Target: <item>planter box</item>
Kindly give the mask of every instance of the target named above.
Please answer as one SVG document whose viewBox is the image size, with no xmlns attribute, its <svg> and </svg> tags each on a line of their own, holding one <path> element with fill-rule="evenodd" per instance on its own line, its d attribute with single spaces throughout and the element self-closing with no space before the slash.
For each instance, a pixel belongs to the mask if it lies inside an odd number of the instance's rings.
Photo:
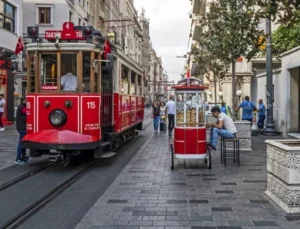
<svg viewBox="0 0 300 229">
<path fill-rule="evenodd" d="M 250 125 L 252 124 L 248 121 L 236 121 L 235 123 L 234 121 L 237 131 L 237 137 L 239 138 L 240 142 L 240 151 L 252 151 L 251 140 L 251 130 Z M 226 147 L 227 147 L 228 150 L 233 150 L 232 145 L 232 143 L 227 143 Z M 219 138 L 217 148 L 219 151 L 221 147 L 221 138 Z M 207 131 L 207 140 L 211 139 L 210 138 L 210 131 L 211 130 Z M 215 122 L 209 122 L 212 123 L 216 123 L 216 120 L 213 121 Z"/>
<path fill-rule="evenodd" d="M 282 208 L 285 212 L 290 213 L 300 213 L 300 142 L 298 139 L 292 140 L 266 140 L 267 148 L 267 161 L 268 181 L 266 195 L 270 198 Z"/>
</svg>

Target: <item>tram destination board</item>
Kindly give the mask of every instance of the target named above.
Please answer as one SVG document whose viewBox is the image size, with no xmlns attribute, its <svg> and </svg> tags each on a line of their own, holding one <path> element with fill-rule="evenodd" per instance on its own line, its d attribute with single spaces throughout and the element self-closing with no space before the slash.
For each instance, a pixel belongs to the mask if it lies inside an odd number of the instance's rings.
<svg viewBox="0 0 300 229">
<path fill-rule="evenodd" d="M 69 22 L 65 22 L 63 25 L 63 30 L 46 30 L 45 33 L 45 39 L 50 40 L 56 40 L 56 36 L 59 35 L 61 41 L 62 40 L 85 40 L 87 39 L 83 37 L 82 32 L 83 31 L 78 30 L 74 30 L 74 26 L 73 23 Z"/>
</svg>

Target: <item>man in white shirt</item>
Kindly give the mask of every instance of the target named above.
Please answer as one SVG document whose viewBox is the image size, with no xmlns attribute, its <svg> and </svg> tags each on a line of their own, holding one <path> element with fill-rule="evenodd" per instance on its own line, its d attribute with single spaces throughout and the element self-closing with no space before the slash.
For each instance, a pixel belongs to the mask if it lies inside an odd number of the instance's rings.
<svg viewBox="0 0 300 229">
<path fill-rule="evenodd" d="M 215 118 L 219 118 L 217 124 L 207 124 L 206 126 L 207 128 L 212 127 L 211 129 L 210 136 L 210 142 L 209 146 L 211 150 L 216 151 L 216 147 L 218 138 L 218 136 L 220 136 L 225 139 L 232 139 L 236 138 L 236 136 L 237 130 L 233 121 L 231 117 L 227 116 L 225 113 L 221 113 L 221 111 L 219 107 L 213 107 L 211 110 L 212 114 Z"/>
<path fill-rule="evenodd" d="M 4 127 L 2 120 L 2 117 L 4 113 L 5 105 L 6 102 L 4 98 L 4 94 L 0 94 L 0 131 L 4 131 L 5 130 Z"/>
<path fill-rule="evenodd" d="M 169 122 L 168 124 L 169 136 L 173 135 L 172 134 L 172 133 L 174 126 L 174 120 L 176 109 L 174 100 L 173 95 L 170 95 L 169 100 L 166 105 L 166 113 L 168 114 L 168 118 Z"/>
<path fill-rule="evenodd" d="M 70 72 L 65 75 L 61 77 L 61 89 L 64 91 L 76 91 L 77 89 L 77 77 L 72 74 L 73 73 L 70 73 Z"/>
</svg>

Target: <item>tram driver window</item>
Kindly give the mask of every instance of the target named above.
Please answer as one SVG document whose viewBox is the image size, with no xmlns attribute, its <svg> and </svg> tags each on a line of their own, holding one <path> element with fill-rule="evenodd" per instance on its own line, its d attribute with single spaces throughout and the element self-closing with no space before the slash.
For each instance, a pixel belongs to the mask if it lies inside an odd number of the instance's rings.
<svg viewBox="0 0 300 229">
<path fill-rule="evenodd" d="M 77 54 L 61 54 L 61 76 L 60 80 L 61 84 L 61 90 L 64 91 L 77 91 L 78 87 L 78 81 L 76 65 L 77 59 Z"/>
<path fill-rule="evenodd" d="M 57 90 L 57 55 L 55 54 L 42 54 L 41 57 L 40 67 L 41 81 L 41 89 L 42 91 Z"/>
</svg>

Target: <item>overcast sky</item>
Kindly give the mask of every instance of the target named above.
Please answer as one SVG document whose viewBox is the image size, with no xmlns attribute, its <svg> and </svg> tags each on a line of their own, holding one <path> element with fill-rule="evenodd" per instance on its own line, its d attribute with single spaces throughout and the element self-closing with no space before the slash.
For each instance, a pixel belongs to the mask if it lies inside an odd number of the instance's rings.
<svg viewBox="0 0 300 229">
<path fill-rule="evenodd" d="M 162 56 L 163 67 L 167 72 L 170 80 L 174 80 L 177 82 L 181 77 L 186 59 L 176 58 L 176 56 L 181 56 L 186 54 L 191 24 L 191 21 L 189 17 L 189 13 L 191 10 L 191 2 L 188 0 L 134 0 L 134 4 L 139 13 L 141 12 L 142 6 L 145 10 L 146 17 L 150 19 L 150 34 L 153 47 L 156 51 L 158 56 Z"/>
</svg>

